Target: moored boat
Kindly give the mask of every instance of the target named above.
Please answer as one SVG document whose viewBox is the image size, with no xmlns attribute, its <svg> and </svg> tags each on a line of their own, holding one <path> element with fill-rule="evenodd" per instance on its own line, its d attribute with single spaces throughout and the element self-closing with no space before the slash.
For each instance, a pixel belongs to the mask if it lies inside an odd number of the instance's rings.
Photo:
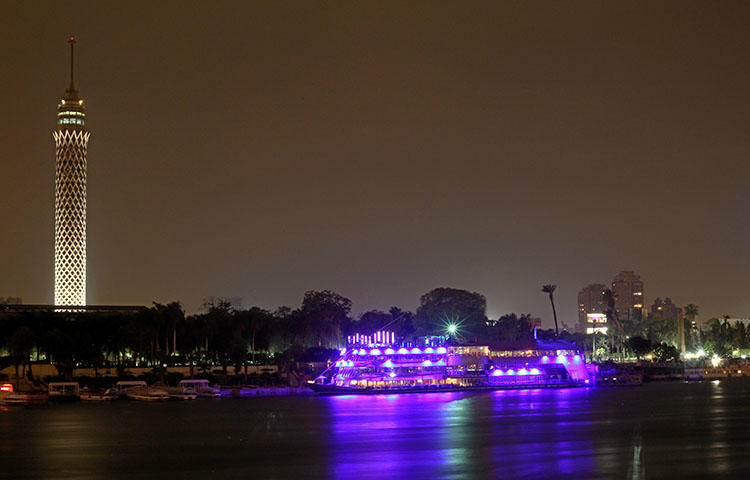
<svg viewBox="0 0 750 480">
<path fill-rule="evenodd" d="M 80 399 L 80 385 L 76 382 L 51 382 L 48 384 L 49 398 L 52 401 L 75 401 Z"/>
<path fill-rule="evenodd" d="M 171 398 L 168 393 L 162 389 L 158 388 L 150 387 L 137 386 L 126 389 L 125 393 L 126 397 L 131 400 L 151 402 L 158 402 L 167 401 Z"/>
<path fill-rule="evenodd" d="M 110 389 L 104 390 L 100 390 L 92 391 L 87 389 L 83 389 L 80 394 L 80 400 L 88 402 L 103 402 L 116 400 L 119 396 Z"/>
<path fill-rule="evenodd" d="M 123 398 L 125 398 L 128 389 L 138 387 L 148 387 L 145 381 L 134 381 L 117 381 L 115 385 L 111 388 L 111 392 L 117 396 Z"/>
<path fill-rule="evenodd" d="M 220 389 L 216 386 L 211 386 L 209 381 L 204 379 L 186 379 L 179 382 L 178 386 L 183 392 L 196 394 L 198 398 L 220 398 L 221 394 Z"/>
<path fill-rule="evenodd" d="M 374 335 L 354 338 L 341 352 L 341 356 L 325 371 L 308 385 L 318 394 L 426 393 L 430 392 L 577 387 L 594 385 L 596 365 L 586 365 L 583 352 L 573 344 L 561 341 L 545 342 L 535 340 L 510 344 L 484 345 L 458 345 L 444 337 L 422 337 L 413 342 L 395 342 L 393 332 L 378 332 Z"/>
<path fill-rule="evenodd" d="M 154 387 L 164 391 L 168 394 L 169 398 L 173 400 L 194 400 L 198 398 L 198 396 L 195 392 L 186 391 L 179 387 L 175 387 L 163 386 L 159 385 Z"/>
<path fill-rule="evenodd" d="M 25 405 L 46 403 L 49 398 L 49 393 L 41 390 L 23 391 L 17 391 L 5 389 L 6 390 L 0 390 L 0 405 Z"/>
</svg>

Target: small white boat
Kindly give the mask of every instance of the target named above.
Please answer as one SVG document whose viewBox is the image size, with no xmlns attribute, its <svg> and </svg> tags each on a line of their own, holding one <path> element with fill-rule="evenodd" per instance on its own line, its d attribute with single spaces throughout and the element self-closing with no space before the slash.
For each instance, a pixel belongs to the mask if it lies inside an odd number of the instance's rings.
<svg viewBox="0 0 750 480">
<path fill-rule="evenodd" d="M 180 389 L 187 393 L 187 392 L 195 394 L 199 398 L 220 398 L 220 389 L 216 386 L 211 386 L 208 380 L 202 379 L 189 379 L 185 380 L 181 380 L 178 385 Z"/>
<path fill-rule="evenodd" d="M 168 401 L 170 397 L 168 393 L 165 390 L 157 388 L 137 386 L 136 387 L 132 387 L 125 390 L 125 394 L 128 399 L 140 401 L 155 402 Z"/>
<path fill-rule="evenodd" d="M 194 392 L 188 390 L 184 390 L 179 387 L 157 386 L 155 388 L 166 391 L 170 398 L 176 400 L 194 400 L 198 398 L 198 395 Z"/>
<path fill-rule="evenodd" d="M 102 391 L 97 391 L 81 390 L 80 397 L 81 401 L 99 402 L 110 401 L 116 400 L 119 396 L 110 389 Z"/>
<path fill-rule="evenodd" d="M 74 401 L 80 399 L 80 385 L 76 382 L 50 382 L 48 385 L 49 395 L 49 399 L 53 401 Z"/>
<path fill-rule="evenodd" d="M 147 387 L 146 381 L 119 381 L 112 387 L 111 392 L 120 397 L 125 397 L 128 389 L 136 387 Z"/>
</svg>

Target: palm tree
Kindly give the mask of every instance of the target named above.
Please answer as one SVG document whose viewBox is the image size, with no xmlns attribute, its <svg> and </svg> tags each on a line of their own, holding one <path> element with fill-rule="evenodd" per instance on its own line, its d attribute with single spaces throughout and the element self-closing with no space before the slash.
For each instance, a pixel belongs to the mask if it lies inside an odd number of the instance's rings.
<svg viewBox="0 0 750 480">
<path fill-rule="evenodd" d="M 684 316 L 689 320 L 690 324 L 689 332 L 688 337 L 691 341 L 691 346 L 693 343 L 693 333 L 695 325 L 695 318 L 698 314 L 698 306 L 692 303 L 684 306 Z"/>
<path fill-rule="evenodd" d="M 542 287 L 541 291 L 549 294 L 550 301 L 552 306 L 554 320 L 555 326 L 555 335 L 558 336 L 559 334 L 558 324 L 555 307 L 553 295 L 557 285 L 547 284 Z"/>
<path fill-rule="evenodd" d="M 607 319 L 607 323 L 612 323 L 613 329 L 608 329 L 608 336 L 610 340 L 610 346 L 615 346 L 615 337 L 619 336 L 620 343 L 622 341 L 620 333 L 621 328 L 616 307 L 616 303 L 617 295 L 610 289 L 606 289 L 602 295 L 602 300 L 606 308 L 605 312 Z"/>
</svg>

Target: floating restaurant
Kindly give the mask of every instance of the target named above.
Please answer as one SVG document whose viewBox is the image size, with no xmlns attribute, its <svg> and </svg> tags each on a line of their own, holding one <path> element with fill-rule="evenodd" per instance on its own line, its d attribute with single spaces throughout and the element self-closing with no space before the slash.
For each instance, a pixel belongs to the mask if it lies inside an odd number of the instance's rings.
<svg viewBox="0 0 750 480">
<path fill-rule="evenodd" d="M 340 357 L 309 385 L 320 394 L 344 394 L 399 393 L 445 391 L 592 386 L 595 380 L 596 366 L 587 364 L 582 351 L 573 344 L 561 341 L 547 342 L 537 341 L 490 345 L 459 345 L 449 337 L 439 336 L 418 338 L 415 342 L 397 342 L 393 332 L 382 331 L 368 336 L 356 335 L 348 338 L 347 347 L 342 349 Z"/>
</svg>

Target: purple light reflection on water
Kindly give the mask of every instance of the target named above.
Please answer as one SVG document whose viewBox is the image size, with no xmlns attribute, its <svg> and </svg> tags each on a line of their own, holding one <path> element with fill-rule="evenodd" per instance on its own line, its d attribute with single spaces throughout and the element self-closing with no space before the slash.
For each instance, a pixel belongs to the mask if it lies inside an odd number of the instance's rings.
<svg viewBox="0 0 750 480">
<path fill-rule="evenodd" d="M 579 410 L 585 389 L 533 389 L 503 390 L 485 393 L 450 393 L 352 396 L 325 398 L 330 415 L 330 476 L 337 479 L 368 478 L 378 479 L 507 478 L 547 478 L 570 475 L 586 478 L 596 472 L 596 460 L 592 455 L 592 439 L 585 431 L 589 424 Z"/>
</svg>

